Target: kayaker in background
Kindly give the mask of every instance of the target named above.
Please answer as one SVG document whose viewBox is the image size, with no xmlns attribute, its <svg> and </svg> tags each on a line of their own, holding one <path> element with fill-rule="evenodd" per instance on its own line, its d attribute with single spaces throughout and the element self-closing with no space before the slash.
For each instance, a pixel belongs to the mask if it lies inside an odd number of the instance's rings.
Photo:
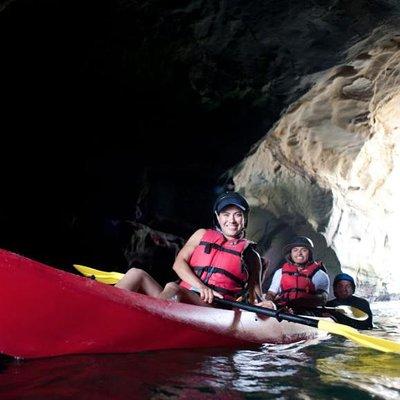
<svg viewBox="0 0 400 400">
<path fill-rule="evenodd" d="M 278 308 L 285 308 L 297 313 L 303 313 L 307 310 L 319 306 L 323 306 L 327 302 L 330 283 L 329 277 L 324 266 L 321 261 L 314 261 L 313 256 L 314 244 L 308 237 L 302 236 L 294 236 L 284 247 L 283 252 L 285 259 L 281 267 L 274 273 L 271 284 L 266 295 L 266 299 L 274 302 Z"/>
<path fill-rule="evenodd" d="M 349 318 L 339 312 L 329 312 L 337 321 L 337 322 L 351 326 L 357 329 L 372 329 L 373 325 L 372 321 L 373 317 L 368 300 L 355 296 L 354 295 L 356 286 L 353 278 L 349 275 L 345 273 L 341 273 L 336 275 L 333 282 L 333 287 L 335 299 L 331 300 L 326 303 L 326 307 L 335 307 L 343 305 L 357 308 L 368 315 L 368 319 L 361 321 Z"/>
<path fill-rule="evenodd" d="M 212 305 L 214 297 L 245 300 L 252 303 L 256 303 L 262 300 L 261 286 L 263 277 L 263 270 L 261 258 L 255 248 L 255 244 L 245 238 L 245 231 L 248 219 L 249 205 L 245 198 L 237 192 L 226 192 L 217 197 L 213 209 L 214 229 L 199 229 L 191 236 L 177 255 L 173 265 L 173 269 L 180 279 L 180 283 L 174 282 L 168 283 L 164 289 L 145 271 L 133 268 L 128 271 L 125 275 L 115 286 L 126 289 L 141 292 L 148 295 L 165 299 L 174 298 L 179 301 L 200 305 Z M 263 301 L 262 306 L 274 305 L 270 302 Z"/>
</svg>

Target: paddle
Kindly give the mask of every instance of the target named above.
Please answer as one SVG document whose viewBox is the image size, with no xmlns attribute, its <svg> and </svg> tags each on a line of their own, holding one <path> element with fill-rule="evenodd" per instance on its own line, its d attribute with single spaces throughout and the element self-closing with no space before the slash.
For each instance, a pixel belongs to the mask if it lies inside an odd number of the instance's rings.
<svg viewBox="0 0 400 400">
<path fill-rule="evenodd" d="M 234 308 L 237 308 L 263 315 L 275 318 L 279 321 L 284 320 L 304 325 L 311 326 L 329 333 L 343 336 L 363 346 L 375 349 L 384 352 L 391 352 L 400 353 L 400 343 L 381 338 L 366 335 L 359 332 L 355 329 L 351 327 L 326 320 L 320 320 L 309 317 L 302 316 L 286 313 L 271 309 L 239 302 L 231 301 L 214 297 L 214 303 Z"/>
<path fill-rule="evenodd" d="M 120 280 L 124 275 L 124 274 L 117 272 L 109 272 L 103 271 L 85 266 L 83 265 L 73 264 L 74 268 L 78 270 L 81 274 L 87 277 L 93 278 L 98 281 L 103 283 L 110 284 L 114 284 Z"/>
<path fill-rule="evenodd" d="M 365 321 L 369 318 L 368 314 L 361 310 L 355 307 L 351 306 L 341 305 L 339 305 L 335 307 L 328 307 L 324 306 L 320 307 L 316 307 L 316 310 L 322 313 L 326 312 L 327 313 L 331 312 L 335 313 L 339 313 L 347 317 L 357 321 Z"/>
</svg>

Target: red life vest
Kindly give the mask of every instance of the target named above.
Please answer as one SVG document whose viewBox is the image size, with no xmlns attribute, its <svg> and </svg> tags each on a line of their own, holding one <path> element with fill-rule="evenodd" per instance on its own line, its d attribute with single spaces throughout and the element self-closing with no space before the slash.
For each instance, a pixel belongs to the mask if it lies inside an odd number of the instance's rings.
<svg viewBox="0 0 400 400">
<path fill-rule="evenodd" d="M 316 293 L 314 284 L 312 282 L 312 278 L 318 270 L 326 271 L 321 261 L 317 262 L 313 262 L 309 264 L 304 268 L 298 268 L 297 266 L 287 262 L 282 266 L 281 291 L 281 299 L 280 304 L 285 304 L 289 300 L 299 299 L 300 298 L 309 299 L 314 297 Z"/>
<path fill-rule="evenodd" d="M 190 258 L 189 263 L 194 272 L 207 286 L 220 293 L 226 298 L 235 299 L 241 295 L 245 290 L 249 275 L 248 271 L 242 257 L 245 250 L 251 242 L 246 239 L 239 239 L 227 240 L 222 233 L 215 230 L 209 229 L 205 233 Z M 189 289 L 192 287 L 187 283 L 183 281 L 179 285 Z"/>
</svg>

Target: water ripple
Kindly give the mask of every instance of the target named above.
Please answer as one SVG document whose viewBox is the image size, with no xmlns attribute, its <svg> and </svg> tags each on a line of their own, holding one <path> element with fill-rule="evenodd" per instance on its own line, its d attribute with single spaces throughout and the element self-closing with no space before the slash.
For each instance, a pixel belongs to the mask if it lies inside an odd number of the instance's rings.
<svg viewBox="0 0 400 400">
<path fill-rule="evenodd" d="M 0 366 L 0 398 L 4 400 L 25 399 L 29 400 L 100 399 L 125 400 L 129 399 L 174 400 L 216 399 L 227 400 L 258 399 L 303 399 L 335 400 L 346 399 L 384 399 L 391 400 L 400 398 L 400 355 L 385 353 L 362 347 L 342 337 L 326 335 L 318 340 L 306 341 L 289 345 L 265 345 L 251 349 L 205 349 L 165 351 L 131 354 L 74 356 L 24 361 L 20 360 L 3 360 Z M 367 334 L 400 342 L 400 302 L 372 304 L 377 328 Z"/>
</svg>

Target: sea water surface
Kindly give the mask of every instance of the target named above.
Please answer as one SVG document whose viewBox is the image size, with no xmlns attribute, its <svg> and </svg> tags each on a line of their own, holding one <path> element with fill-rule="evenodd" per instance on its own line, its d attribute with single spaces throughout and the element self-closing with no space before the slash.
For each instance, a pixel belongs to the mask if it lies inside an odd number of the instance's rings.
<svg viewBox="0 0 400 400">
<path fill-rule="evenodd" d="M 161 399 L 165 400 L 218 399 L 228 400 L 251 399 L 353 399 L 400 399 L 400 354 L 383 353 L 360 346 L 342 337 L 329 335 L 323 339 L 283 346 L 262 346 L 249 349 L 210 349 L 156 351 L 132 354 L 81 355 L 29 360 L 1 359 L 0 364 L 0 399 L 41 399 L 45 400 L 64 399 Z M 400 301 L 372 304 L 375 320 L 376 329 L 364 333 L 400 342 Z"/>
</svg>

